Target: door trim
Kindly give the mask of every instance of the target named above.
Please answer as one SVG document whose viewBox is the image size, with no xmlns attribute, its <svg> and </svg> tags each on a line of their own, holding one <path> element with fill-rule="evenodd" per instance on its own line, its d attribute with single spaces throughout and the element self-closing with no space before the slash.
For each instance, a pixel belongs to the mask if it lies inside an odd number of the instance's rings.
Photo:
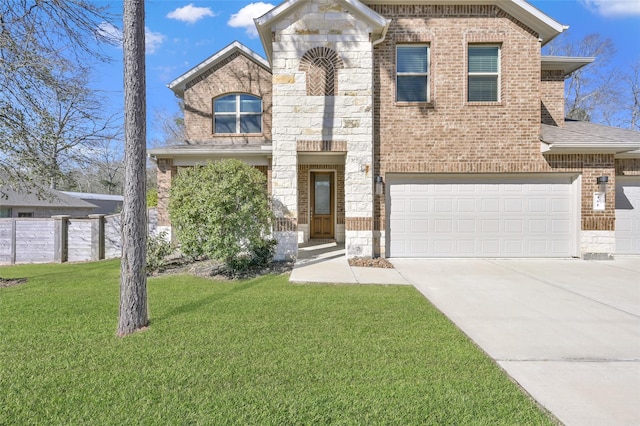
<svg viewBox="0 0 640 426">
<path fill-rule="evenodd" d="M 317 169 L 315 170 L 309 170 L 308 190 L 309 218 L 309 239 L 320 239 L 324 238 L 331 239 L 335 239 L 336 221 L 336 193 L 336 170 Z M 315 175 L 329 175 L 330 179 L 330 223 L 331 231 L 329 235 L 319 236 L 314 233 L 314 224 L 313 215 L 315 200 Z"/>
</svg>

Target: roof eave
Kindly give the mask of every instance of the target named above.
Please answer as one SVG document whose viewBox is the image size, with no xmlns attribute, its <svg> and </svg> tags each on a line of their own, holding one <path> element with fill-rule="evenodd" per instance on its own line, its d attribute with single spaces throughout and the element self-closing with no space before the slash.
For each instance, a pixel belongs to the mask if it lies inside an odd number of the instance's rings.
<svg viewBox="0 0 640 426">
<path fill-rule="evenodd" d="M 219 62 L 223 60 L 236 52 L 240 52 L 250 59 L 270 72 L 271 71 L 270 64 L 258 54 L 238 41 L 234 41 L 225 47 L 197 65 L 168 84 L 167 87 L 173 91 L 178 96 L 182 98 L 184 95 L 184 90 L 188 82 Z"/>
<path fill-rule="evenodd" d="M 573 57 L 551 56 L 542 56 L 541 61 L 541 70 L 562 70 L 565 76 L 566 76 L 591 63 L 595 60 L 595 57 Z"/>
<path fill-rule="evenodd" d="M 544 151 L 545 153 L 556 154 L 616 154 L 616 156 L 631 152 L 637 149 L 637 145 L 631 146 L 627 145 L 599 146 L 578 145 L 564 146 L 558 146 L 554 144 L 549 144 L 548 149 Z"/>
<path fill-rule="evenodd" d="M 164 148 L 154 148 L 148 150 L 148 156 L 154 161 L 159 158 L 191 157 L 195 155 L 223 156 L 245 156 L 266 155 L 270 155 L 272 151 L 272 145 L 262 145 L 258 148 L 254 149 L 218 149 L 214 147 L 196 147 L 188 149 Z"/>
<path fill-rule="evenodd" d="M 269 63 L 272 63 L 272 40 L 271 27 L 282 18 L 292 12 L 303 4 L 309 0 L 289 0 L 282 3 L 260 17 L 253 20 L 257 29 L 266 55 Z M 377 13 L 369 8 L 358 0 L 337 0 L 352 12 L 360 19 L 366 21 L 377 30 L 372 33 L 372 44 L 377 44 L 384 40 L 391 21 L 381 16 Z"/>
</svg>

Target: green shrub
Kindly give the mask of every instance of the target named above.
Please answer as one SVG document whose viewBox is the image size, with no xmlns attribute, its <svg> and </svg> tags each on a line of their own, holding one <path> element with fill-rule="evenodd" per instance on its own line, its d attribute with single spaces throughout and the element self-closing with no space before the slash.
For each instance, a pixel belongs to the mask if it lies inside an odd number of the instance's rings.
<svg viewBox="0 0 640 426">
<path fill-rule="evenodd" d="M 184 254 L 188 256 L 197 257 L 204 256 L 221 261 L 232 271 L 241 271 L 255 265 L 263 265 L 269 262 L 273 255 L 275 243 L 270 237 L 273 214 L 269 204 L 265 175 L 258 170 L 239 160 L 225 160 L 181 170 L 172 182 L 169 207 L 170 218 Z"/>
<path fill-rule="evenodd" d="M 157 207 L 158 203 L 158 194 L 157 189 L 148 189 L 146 195 L 147 204 L 147 208 L 156 207 Z"/>
<path fill-rule="evenodd" d="M 167 240 L 167 233 L 164 231 L 156 235 L 149 235 L 147 238 L 147 273 L 151 273 L 163 269 L 167 264 L 166 257 L 172 254 L 175 250 L 175 246 Z"/>
</svg>

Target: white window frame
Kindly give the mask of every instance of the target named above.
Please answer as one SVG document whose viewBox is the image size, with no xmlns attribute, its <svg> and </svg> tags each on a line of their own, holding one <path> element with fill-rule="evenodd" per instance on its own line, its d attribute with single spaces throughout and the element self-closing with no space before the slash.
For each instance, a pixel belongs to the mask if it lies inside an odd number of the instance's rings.
<svg viewBox="0 0 640 426">
<path fill-rule="evenodd" d="M 396 73 L 396 87 L 395 102 L 413 102 L 425 103 L 431 102 L 430 89 L 430 72 L 431 66 L 430 57 L 431 49 L 429 43 L 405 43 L 401 44 L 397 44 L 396 47 L 395 67 Z M 426 54 L 427 58 L 427 71 L 424 73 L 398 72 L 398 49 L 405 47 L 426 47 L 427 51 Z M 402 77 L 405 76 L 426 76 L 426 101 L 410 101 L 402 100 L 398 99 L 398 77 Z"/>
<path fill-rule="evenodd" d="M 217 97 L 213 99 L 213 133 L 216 134 L 216 125 L 215 121 L 217 116 L 234 116 L 236 120 L 236 130 L 233 134 L 262 134 L 263 124 L 263 100 L 258 96 L 248 93 L 229 93 Z M 241 133 L 241 122 L 240 118 L 243 116 L 249 116 L 252 115 L 260 115 L 260 132 L 254 133 Z M 244 95 L 253 97 L 260 100 L 260 112 L 240 112 L 240 97 Z M 224 98 L 230 96 L 235 96 L 235 112 L 215 112 L 215 102 L 220 99 Z M 221 133 L 225 135 L 230 133 Z"/>
<path fill-rule="evenodd" d="M 495 43 L 478 44 L 474 43 L 475 44 L 467 44 L 467 93 L 466 95 L 468 103 L 485 103 L 489 102 L 496 103 L 501 102 L 501 54 L 502 48 L 501 44 Z M 475 47 L 497 47 L 497 72 L 471 72 L 468 70 L 468 66 L 469 51 Z M 496 100 L 486 101 L 469 100 L 469 81 L 472 76 L 485 77 L 496 77 L 497 86 L 496 93 Z"/>
</svg>

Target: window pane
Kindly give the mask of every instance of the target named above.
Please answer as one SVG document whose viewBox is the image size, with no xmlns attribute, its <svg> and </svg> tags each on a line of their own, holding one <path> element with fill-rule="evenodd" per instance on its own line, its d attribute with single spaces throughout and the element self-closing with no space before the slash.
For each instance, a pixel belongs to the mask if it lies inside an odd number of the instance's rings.
<svg viewBox="0 0 640 426">
<path fill-rule="evenodd" d="M 330 184 L 331 176 L 318 174 L 319 175 L 315 175 L 314 200 L 315 214 L 320 215 L 326 215 L 331 214 L 331 197 Z"/>
<path fill-rule="evenodd" d="M 253 96 L 247 95 L 240 95 L 240 112 L 253 112 L 258 113 L 262 111 L 261 103 L 261 99 Z"/>
<path fill-rule="evenodd" d="M 229 95 L 216 99 L 214 103 L 214 110 L 216 113 L 223 112 L 236 112 L 236 95 Z"/>
<path fill-rule="evenodd" d="M 235 116 L 215 116 L 215 133 L 236 133 L 236 120 Z"/>
<path fill-rule="evenodd" d="M 242 115 L 240 118 L 240 127 L 241 125 L 240 133 L 261 133 L 261 115 Z"/>
<path fill-rule="evenodd" d="M 397 76 L 397 101 L 422 102 L 427 102 L 427 76 Z"/>
<path fill-rule="evenodd" d="M 468 100 L 471 102 L 498 102 L 497 76 L 469 76 L 468 85 Z"/>
<path fill-rule="evenodd" d="M 471 73 L 498 73 L 498 56 L 499 48 L 496 46 L 470 46 L 468 50 L 468 71 Z"/>
<path fill-rule="evenodd" d="M 397 73 L 428 73 L 428 60 L 427 62 L 428 52 L 428 46 L 399 46 L 397 49 Z"/>
</svg>

